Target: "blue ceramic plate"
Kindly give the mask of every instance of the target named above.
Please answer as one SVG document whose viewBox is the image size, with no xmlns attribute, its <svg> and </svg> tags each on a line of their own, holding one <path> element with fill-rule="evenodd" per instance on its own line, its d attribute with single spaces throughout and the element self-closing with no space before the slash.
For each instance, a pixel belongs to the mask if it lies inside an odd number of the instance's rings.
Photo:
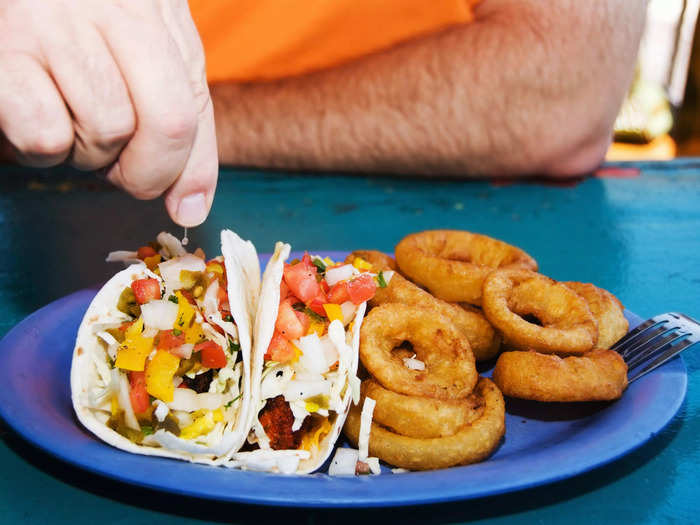
<svg viewBox="0 0 700 525">
<path fill-rule="evenodd" d="M 387 469 L 380 476 L 332 477 L 320 473 L 309 476 L 284 476 L 196 465 L 174 460 L 129 454 L 99 441 L 80 426 L 73 414 L 70 396 L 69 373 L 74 340 L 80 320 L 97 290 L 83 290 L 54 302 L 31 315 L 10 331 L 0 343 L 4 364 L 0 369 L 0 415 L 15 431 L 31 443 L 65 461 L 89 471 L 128 483 L 168 492 L 216 500 L 294 507 L 357 507 L 411 505 L 469 499 L 509 492 L 552 482 L 580 474 L 616 459 L 640 446 L 661 430 L 675 415 L 685 396 L 687 377 L 683 360 L 677 358 L 632 384 L 620 400 L 612 404 L 554 405 L 508 401 L 505 440 L 490 459 L 479 464 L 436 471 L 393 474 Z M 632 327 L 639 323 L 639 317 L 628 314 Z M 327 252 L 332 258 L 341 259 L 346 254 Z"/>
</svg>

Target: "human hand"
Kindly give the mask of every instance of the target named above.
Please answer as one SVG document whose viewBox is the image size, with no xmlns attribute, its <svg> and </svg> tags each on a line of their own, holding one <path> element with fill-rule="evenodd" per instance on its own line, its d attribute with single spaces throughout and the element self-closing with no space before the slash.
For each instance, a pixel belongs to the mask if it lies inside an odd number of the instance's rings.
<svg viewBox="0 0 700 525">
<path fill-rule="evenodd" d="M 164 193 L 166 208 L 174 221 L 184 226 L 197 226 L 206 218 L 214 195 L 218 170 L 218 162 L 213 110 L 206 79 L 203 49 L 186 0 L 13 0 L 2 4 L 0 17 L 0 138 L 3 133 L 14 149 L 17 161 L 31 166 L 46 167 L 66 161 L 83 170 L 105 169 L 108 179 L 139 199 L 153 199 Z"/>
</svg>

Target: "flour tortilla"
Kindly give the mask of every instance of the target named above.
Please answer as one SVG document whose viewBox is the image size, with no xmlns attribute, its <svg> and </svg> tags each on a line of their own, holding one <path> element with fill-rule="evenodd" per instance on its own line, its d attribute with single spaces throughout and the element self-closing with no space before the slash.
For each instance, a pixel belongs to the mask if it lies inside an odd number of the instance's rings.
<svg viewBox="0 0 700 525">
<path fill-rule="evenodd" d="M 247 435 L 251 403 L 251 380 L 250 376 L 252 311 L 251 290 L 237 254 L 245 244 L 239 237 L 240 244 L 228 234 L 222 236 L 222 248 L 228 281 L 227 289 L 231 313 L 237 328 L 242 361 L 241 380 L 241 401 L 234 420 L 225 422 L 224 431 L 218 443 L 208 446 L 181 439 L 171 433 L 160 430 L 146 440 L 153 445 L 136 444 L 107 426 L 109 413 L 95 407 L 94 392 L 106 383 L 111 372 L 108 355 L 95 332 L 101 324 L 114 325 L 131 319 L 116 308 L 120 294 L 133 280 L 157 276 L 148 270 L 144 263 L 135 264 L 118 273 L 105 284 L 92 301 L 79 328 L 71 366 L 71 389 L 73 406 L 78 419 L 85 428 L 110 445 L 129 452 L 152 456 L 160 456 L 213 465 L 222 463 L 242 446 Z M 250 263 L 250 246 L 241 258 L 247 260 L 249 265 L 247 271 L 254 275 L 255 270 Z"/>
<path fill-rule="evenodd" d="M 257 312 L 255 319 L 251 382 L 252 384 L 250 429 L 256 423 L 259 409 L 262 403 L 261 394 L 261 385 L 265 354 L 273 335 L 280 301 L 280 285 L 283 277 L 284 263 L 288 259 L 291 247 L 287 244 L 278 242 L 264 272 Z M 339 413 L 330 431 L 319 444 L 318 450 L 311 454 L 299 453 L 299 464 L 293 472 L 299 474 L 311 473 L 321 467 L 330 455 L 340 434 L 353 397 L 353 389 L 349 378 L 356 377 L 359 359 L 359 341 L 360 329 L 367 303 L 362 303 L 358 308 L 352 326 L 352 333 L 350 342 L 351 356 L 345 380 L 347 381 L 342 400 L 343 412 Z M 254 454 L 247 452 L 234 455 L 235 466 L 260 470 L 283 470 L 279 466 L 286 463 L 292 451 L 286 450 L 256 450 Z M 255 464 L 246 463 L 249 458 L 255 458 Z"/>
</svg>

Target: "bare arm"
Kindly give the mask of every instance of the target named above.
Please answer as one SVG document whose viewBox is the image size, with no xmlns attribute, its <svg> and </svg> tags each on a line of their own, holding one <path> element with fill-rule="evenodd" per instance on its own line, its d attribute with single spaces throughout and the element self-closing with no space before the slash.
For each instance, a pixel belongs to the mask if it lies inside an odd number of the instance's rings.
<svg viewBox="0 0 700 525">
<path fill-rule="evenodd" d="M 563 176 L 589 171 L 602 160 L 610 139 L 613 122 L 630 81 L 645 16 L 646 0 L 602 0 L 590 3 L 573 0 L 481 0 L 474 23 L 425 37 L 331 70 L 269 83 L 223 84 L 212 86 L 221 161 L 226 164 L 285 168 L 469 175 L 515 175 L 536 172 Z"/>
</svg>

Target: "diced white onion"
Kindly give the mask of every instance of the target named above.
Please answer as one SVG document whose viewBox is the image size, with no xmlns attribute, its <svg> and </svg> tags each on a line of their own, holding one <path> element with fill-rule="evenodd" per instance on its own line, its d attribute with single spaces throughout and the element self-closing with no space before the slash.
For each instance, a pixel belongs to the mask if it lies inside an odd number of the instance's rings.
<svg viewBox="0 0 700 525">
<path fill-rule="evenodd" d="M 329 366 L 327 362 L 323 347 L 319 338 L 315 332 L 311 334 L 300 338 L 296 342 L 297 346 L 301 349 L 302 353 L 299 357 L 298 365 L 307 371 L 312 374 L 322 374 L 328 370 Z"/>
<path fill-rule="evenodd" d="M 106 258 L 106 262 L 122 262 L 131 264 L 134 263 L 140 263 L 144 262 L 138 259 L 137 252 L 134 251 L 118 250 L 110 252 Z"/>
<path fill-rule="evenodd" d="M 395 468 L 391 469 L 391 471 L 393 474 L 400 474 L 410 472 L 408 469 L 400 468 Z"/>
<path fill-rule="evenodd" d="M 141 305 L 141 311 L 146 329 L 153 328 L 157 330 L 168 330 L 172 329 L 177 318 L 178 310 L 178 305 L 168 300 L 154 300 Z"/>
<path fill-rule="evenodd" d="M 357 310 L 357 306 L 353 303 L 349 301 L 340 304 L 343 317 L 343 325 L 346 326 L 354 319 Z"/>
<path fill-rule="evenodd" d="M 379 462 L 379 458 L 375 457 L 369 457 L 364 461 L 369 465 L 370 471 L 371 473 L 377 475 L 377 474 L 381 474 L 381 467 Z"/>
<path fill-rule="evenodd" d="M 167 258 L 181 257 L 187 253 L 180 240 L 168 232 L 160 232 L 157 237 L 157 242 L 162 246 L 161 255 Z"/>
<path fill-rule="evenodd" d="M 330 382 L 324 379 L 321 379 L 316 381 L 298 380 L 291 380 L 286 386 L 283 392 L 286 401 L 290 402 L 320 395 L 330 395 Z"/>
<path fill-rule="evenodd" d="M 293 402 L 289 403 L 290 408 L 294 417 L 294 421 L 292 427 L 292 431 L 295 432 L 300 429 L 306 417 L 311 414 L 306 410 L 306 402 L 302 400 L 298 400 Z"/>
<path fill-rule="evenodd" d="M 409 358 L 404 357 L 403 360 L 405 367 L 412 370 L 425 370 L 425 363 L 420 360 L 416 358 L 416 354 L 413 354 L 413 356 Z"/>
<path fill-rule="evenodd" d="M 156 407 L 154 411 L 154 415 L 159 422 L 163 422 L 169 412 L 168 406 L 160 400 L 156 400 L 154 404 Z"/>
<path fill-rule="evenodd" d="M 176 348 L 170 349 L 169 352 L 183 359 L 190 359 L 195 345 L 191 343 L 185 343 L 180 346 Z"/>
<path fill-rule="evenodd" d="M 183 254 L 185 255 L 163 262 L 158 265 L 162 277 L 166 284 L 166 290 L 169 292 L 182 288 L 185 284 L 180 281 L 180 275 L 181 271 L 186 270 L 192 272 L 204 272 L 206 268 L 204 261 L 192 254 Z"/>
<path fill-rule="evenodd" d="M 382 275 L 387 285 L 388 285 L 392 278 L 394 274 L 394 271 L 390 270 L 384 270 L 383 272 L 382 270 Z"/>
<path fill-rule="evenodd" d="M 320 338 L 320 343 L 325 357 L 326 363 L 326 371 L 337 362 L 339 357 L 338 351 L 336 346 L 327 334 Z"/>
<path fill-rule="evenodd" d="M 338 448 L 329 466 L 328 473 L 330 476 L 349 475 L 354 476 L 356 471 L 356 467 L 358 459 L 358 450 L 349 448 Z"/>
<path fill-rule="evenodd" d="M 224 397 L 222 394 L 206 392 L 202 393 L 197 393 L 192 389 L 175 388 L 173 400 L 166 405 L 172 410 L 178 410 L 188 412 L 192 412 L 203 409 L 215 410 L 224 404 Z"/>
<path fill-rule="evenodd" d="M 327 284 L 332 287 L 339 282 L 345 280 L 350 279 L 353 275 L 353 266 L 350 264 L 345 264 L 345 265 L 333 268 L 326 270 L 325 276 Z"/>
<path fill-rule="evenodd" d="M 365 462 L 366 462 L 368 455 L 368 449 L 373 413 L 376 403 L 374 399 L 366 397 L 361 412 L 360 428 L 358 438 L 359 460 Z"/>
</svg>

